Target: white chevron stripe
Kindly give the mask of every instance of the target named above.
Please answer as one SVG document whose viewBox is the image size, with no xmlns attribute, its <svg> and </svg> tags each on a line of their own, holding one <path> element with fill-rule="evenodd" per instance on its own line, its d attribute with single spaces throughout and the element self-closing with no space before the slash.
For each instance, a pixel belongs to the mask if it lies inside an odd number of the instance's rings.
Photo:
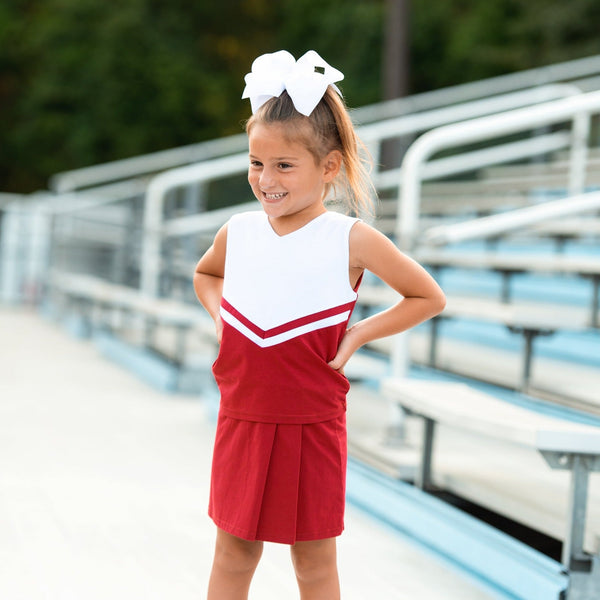
<svg viewBox="0 0 600 600">
<path fill-rule="evenodd" d="M 250 340 L 262 348 L 270 347 L 284 342 L 307 333 L 344 322 L 349 318 L 350 311 L 346 311 L 320 320 L 309 323 L 279 334 L 265 338 L 261 338 L 242 323 L 238 319 L 221 306 L 220 310 L 221 318 Z"/>
</svg>

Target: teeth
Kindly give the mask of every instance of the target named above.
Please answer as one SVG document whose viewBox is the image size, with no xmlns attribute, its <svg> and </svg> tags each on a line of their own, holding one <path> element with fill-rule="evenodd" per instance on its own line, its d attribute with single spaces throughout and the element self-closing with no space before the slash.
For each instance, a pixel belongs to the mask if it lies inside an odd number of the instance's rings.
<svg viewBox="0 0 600 600">
<path fill-rule="evenodd" d="M 265 197 L 268 199 L 272 200 L 276 200 L 281 198 L 285 196 L 287 194 L 285 193 L 281 193 L 271 194 L 265 193 Z"/>
</svg>

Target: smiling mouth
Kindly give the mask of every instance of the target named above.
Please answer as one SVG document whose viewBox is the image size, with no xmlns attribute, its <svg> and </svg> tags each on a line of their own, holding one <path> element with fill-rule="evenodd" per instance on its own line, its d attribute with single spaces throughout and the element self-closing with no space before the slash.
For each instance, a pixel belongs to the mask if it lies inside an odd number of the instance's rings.
<svg viewBox="0 0 600 600">
<path fill-rule="evenodd" d="M 263 192 L 263 196 L 264 196 L 266 200 L 276 201 L 286 196 L 288 192 L 276 193 L 269 193 Z"/>
</svg>

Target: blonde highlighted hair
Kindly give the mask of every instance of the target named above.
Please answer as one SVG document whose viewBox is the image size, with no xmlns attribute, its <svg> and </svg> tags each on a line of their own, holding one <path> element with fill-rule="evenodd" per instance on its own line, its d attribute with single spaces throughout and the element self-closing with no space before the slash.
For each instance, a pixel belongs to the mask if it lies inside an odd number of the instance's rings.
<svg viewBox="0 0 600 600">
<path fill-rule="evenodd" d="M 302 143 L 314 157 L 317 164 L 333 150 L 338 150 L 342 156 L 342 168 L 334 181 L 325 190 L 326 197 L 333 190 L 336 201 L 340 199 L 345 205 L 348 211 L 358 215 L 373 216 L 376 193 L 369 174 L 371 163 L 367 149 L 357 135 L 344 101 L 330 85 L 320 101 L 308 118 L 295 110 L 292 100 L 285 90 L 279 97 L 273 97 L 261 106 L 246 123 L 246 131 L 248 135 L 255 124 L 282 124 L 285 128 L 285 133 L 289 140 Z M 339 191 L 342 197 L 338 198 Z"/>
</svg>

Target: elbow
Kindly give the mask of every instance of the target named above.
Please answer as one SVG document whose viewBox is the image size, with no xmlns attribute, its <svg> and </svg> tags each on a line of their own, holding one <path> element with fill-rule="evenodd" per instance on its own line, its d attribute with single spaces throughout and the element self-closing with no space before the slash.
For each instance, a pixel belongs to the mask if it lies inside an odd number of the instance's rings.
<svg viewBox="0 0 600 600">
<path fill-rule="evenodd" d="M 446 297 L 443 291 L 440 288 L 438 292 L 432 299 L 432 313 L 433 311 L 432 317 L 436 316 L 442 313 L 446 306 L 446 301 L 447 303 Z"/>
</svg>

